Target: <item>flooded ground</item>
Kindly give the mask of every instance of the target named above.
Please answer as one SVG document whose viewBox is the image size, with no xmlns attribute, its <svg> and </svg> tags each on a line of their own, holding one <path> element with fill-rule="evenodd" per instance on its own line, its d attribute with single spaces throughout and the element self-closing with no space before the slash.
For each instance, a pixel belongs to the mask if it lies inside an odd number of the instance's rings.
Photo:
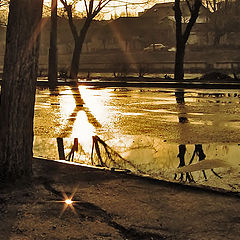
<svg viewBox="0 0 240 240">
<path fill-rule="evenodd" d="M 81 86 L 72 88 L 68 86 L 52 91 L 46 88 L 38 88 L 36 97 L 35 114 L 35 128 L 34 155 L 38 157 L 46 157 L 52 159 L 59 159 L 59 150 L 61 157 L 81 163 L 105 166 L 114 169 L 127 169 L 138 174 L 174 181 L 180 181 L 190 184 L 200 184 L 235 191 L 240 191 L 239 181 L 240 177 L 240 90 L 191 90 L 144 88 L 98 88 Z"/>
</svg>

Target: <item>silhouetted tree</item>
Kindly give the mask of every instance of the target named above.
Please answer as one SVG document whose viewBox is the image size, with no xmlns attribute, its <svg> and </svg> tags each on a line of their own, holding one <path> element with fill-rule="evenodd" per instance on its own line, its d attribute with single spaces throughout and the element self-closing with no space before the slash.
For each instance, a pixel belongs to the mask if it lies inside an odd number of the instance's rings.
<svg viewBox="0 0 240 240">
<path fill-rule="evenodd" d="M 4 68 L 1 95 L 0 118 L 0 182 L 11 181 L 24 177 L 30 177 L 32 173 L 33 124 L 35 96 L 37 73 L 38 67 L 39 45 L 39 36 L 41 28 L 41 21 L 43 0 L 10 0 L 9 13 L 6 40 L 6 49 L 4 61 Z"/>
<path fill-rule="evenodd" d="M 100 1 L 92 0 L 88 0 L 90 1 L 84 0 L 84 1 L 86 13 L 87 14 L 85 20 L 84 18 L 84 23 L 79 33 L 75 24 L 74 25 L 73 17 L 73 13 L 72 11 L 73 5 L 67 2 L 67 0 L 60 0 L 64 7 L 67 13 L 69 24 L 74 40 L 75 45 L 74 48 L 71 64 L 70 71 L 70 78 L 74 79 L 77 78 L 78 73 L 79 71 L 80 55 L 82 50 L 83 44 L 87 34 L 89 28 L 93 20 L 98 14 L 111 0 L 98 0 Z"/>
<path fill-rule="evenodd" d="M 49 56 L 48 71 L 48 79 L 50 86 L 51 87 L 55 87 L 57 82 L 57 59 L 57 0 L 52 0 L 51 3 L 51 21 L 50 40 Z"/>
<path fill-rule="evenodd" d="M 193 0 L 193 1 L 192 5 L 189 0 L 186 0 L 190 13 L 191 16 L 186 26 L 185 30 L 183 30 L 182 18 L 182 14 L 180 0 L 175 0 L 174 9 L 175 13 L 176 29 L 176 47 L 175 64 L 174 79 L 178 81 L 182 81 L 184 78 L 184 63 L 185 47 L 191 32 L 192 28 L 194 25 L 197 19 L 199 14 L 200 8 L 202 4 L 201 0 Z"/>
</svg>

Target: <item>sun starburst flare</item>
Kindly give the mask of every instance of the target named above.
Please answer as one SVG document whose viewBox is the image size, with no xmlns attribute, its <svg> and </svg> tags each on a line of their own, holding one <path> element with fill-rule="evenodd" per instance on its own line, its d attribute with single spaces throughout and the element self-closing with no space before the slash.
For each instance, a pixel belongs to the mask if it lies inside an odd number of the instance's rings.
<svg viewBox="0 0 240 240">
<path fill-rule="evenodd" d="M 62 190 L 62 193 L 64 200 L 60 202 L 63 202 L 64 204 L 63 208 L 60 214 L 60 218 L 62 216 L 67 208 L 70 207 L 74 214 L 77 215 L 77 213 L 74 207 L 74 204 L 78 202 L 79 201 L 73 201 L 74 196 L 76 193 L 78 189 L 78 185 L 77 187 L 75 187 L 73 192 L 72 193 L 70 197 L 68 196 L 67 195 L 64 190 L 63 192 Z"/>
<path fill-rule="evenodd" d="M 70 205 L 74 202 L 70 199 L 66 199 L 65 202 L 67 205 Z"/>
</svg>

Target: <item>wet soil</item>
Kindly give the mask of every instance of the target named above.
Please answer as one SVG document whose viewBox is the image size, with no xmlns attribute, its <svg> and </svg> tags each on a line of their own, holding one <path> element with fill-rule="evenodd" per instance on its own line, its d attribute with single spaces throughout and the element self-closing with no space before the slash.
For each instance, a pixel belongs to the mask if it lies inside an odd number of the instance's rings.
<svg viewBox="0 0 240 240">
<path fill-rule="evenodd" d="M 33 163 L 34 176 L 31 183 L 20 182 L 15 186 L 1 186 L 0 193 L 0 232 L 1 240 L 9 239 L 13 240 L 70 239 L 74 240 L 79 239 L 176 239 L 238 239 L 240 232 L 240 206 L 239 197 L 197 188 L 139 177 L 120 172 L 114 172 L 92 168 L 60 163 L 55 161 L 35 159 Z M 73 205 L 67 207 L 63 202 L 66 196 L 73 196 Z"/>
</svg>

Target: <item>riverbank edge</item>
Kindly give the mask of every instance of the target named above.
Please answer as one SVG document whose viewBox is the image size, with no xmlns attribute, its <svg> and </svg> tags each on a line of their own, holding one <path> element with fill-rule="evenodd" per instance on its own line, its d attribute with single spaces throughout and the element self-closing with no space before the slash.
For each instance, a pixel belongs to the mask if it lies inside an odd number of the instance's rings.
<svg viewBox="0 0 240 240">
<path fill-rule="evenodd" d="M 89 171 L 98 171 L 99 173 L 104 172 L 117 176 L 123 176 L 121 175 L 127 176 L 131 178 L 135 178 L 140 179 L 144 181 L 158 184 L 162 184 L 169 187 L 177 187 L 180 189 L 198 191 L 202 191 L 208 193 L 223 195 L 227 196 L 240 198 L 240 192 L 236 192 L 227 190 L 220 188 L 191 183 L 191 184 L 181 182 L 171 181 L 170 180 L 153 178 L 151 176 L 147 175 L 139 175 L 127 170 L 116 169 L 112 169 L 105 167 L 92 166 L 85 164 L 78 163 L 66 161 L 67 160 L 53 160 L 44 158 L 34 157 L 33 156 L 33 161 L 38 161 L 48 163 L 64 164 L 72 166 L 80 167 L 78 168 Z"/>
</svg>

